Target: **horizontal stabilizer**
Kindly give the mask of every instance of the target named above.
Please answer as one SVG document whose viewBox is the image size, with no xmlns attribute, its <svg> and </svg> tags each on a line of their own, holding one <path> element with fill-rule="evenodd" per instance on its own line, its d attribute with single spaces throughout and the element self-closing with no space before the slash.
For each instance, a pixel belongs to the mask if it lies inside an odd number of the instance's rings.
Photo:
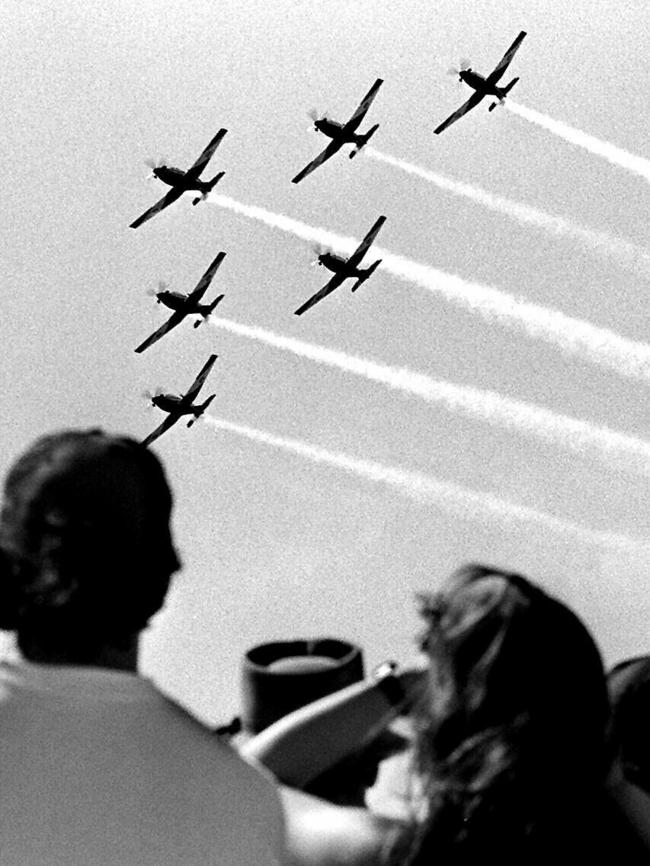
<svg viewBox="0 0 650 866">
<path fill-rule="evenodd" d="M 372 265 L 367 268 L 358 279 L 351 291 L 354 292 L 372 275 L 382 260 L 381 259 L 375 261 Z"/>
<path fill-rule="evenodd" d="M 225 171 L 221 171 L 213 178 L 209 182 L 209 187 L 211 191 L 214 187 L 221 179 L 225 174 Z"/>
<path fill-rule="evenodd" d="M 508 85 L 503 88 L 504 95 L 508 93 L 519 80 L 519 77 L 515 77 L 510 81 Z"/>
<path fill-rule="evenodd" d="M 375 124 L 362 138 L 362 142 L 361 146 L 365 145 L 379 128 L 379 124 Z"/>
<path fill-rule="evenodd" d="M 357 136 L 355 140 L 355 147 L 350 154 L 350 158 L 354 157 L 367 143 L 377 130 L 379 128 L 379 124 L 376 124 L 368 130 L 368 132 L 363 135 Z"/>
<path fill-rule="evenodd" d="M 209 313 L 212 313 L 218 304 L 222 301 L 225 296 L 223 293 L 216 298 L 209 308 Z"/>
<path fill-rule="evenodd" d="M 202 405 L 198 407 L 198 411 L 197 418 L 204 413 L 214 399 L 217 394 L 213 394 L 208 397 Z"/>
</svg>

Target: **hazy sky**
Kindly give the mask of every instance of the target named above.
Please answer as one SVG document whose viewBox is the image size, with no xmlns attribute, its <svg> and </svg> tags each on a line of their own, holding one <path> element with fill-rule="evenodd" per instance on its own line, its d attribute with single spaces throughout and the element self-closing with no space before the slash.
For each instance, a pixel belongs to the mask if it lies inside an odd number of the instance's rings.
<svg viewBox="0 0 650 866">
<path fill-rule="evenodd" d="M 648 649 L 647 549 L 576 535 L 568 524 L 642 540 L 647 539 L 650 465 L 643 441 L 624 445 L 607 433 L 603 449 L 569 431 L 565 421 L 508 421 L 515 409 L 487 410 L 479 389 L 642 440 L 648 437 L 647 376 L 626 376 L 503 321 L 382 268 L 353 296 L 345 286 L 298 319 L 292 311 L 326 281 L 325 271 L 308 267 L 315 254 L 303 239 L 207 202 L 195 208 L 185 198 L 134 232 L 127 225 L 166 191 L 158 181 L 146 181 L 145 157 L 162 157 L 186 169 L 221 126 L 229 131 L 205 175 L 226 170 L 219 193 L 346 237 L 360 238 L 382 212 L 388 217 L 377 242 L 381 249 L 643 343 L 647 338 L 648 181 L 503 109 L 488 113 L 485 102 L 438 137 L 432 130 L 470 94 L 445 72 L 463 57 L 487 74 L 522 28 L 528 33 L 505 79 L 520 75 L 512 99 L 637 155 L 647 153 L 650 11 L 646 2 L 595 0 L 589 3 L 385 0 L 237 2 L 4 2 L 2 12 L 3 211 L 2 406 L 4 441 L 0 471 L 37 435 L 59 427 L 97 425 L 143 438 L 162 418 L 140 396 L 145 389 L 185 390 L 212 351 L 220 355 L 204 392 L 218 394 L 209 411 L 216 417 L 364 461 L 427 476 L 427 482 L 364 479 L 360 466 L 343 468 L 203 424 L 177 426 L 156 443 L 176 493 L 175 530 L 185 566 L 166 607 L 147 637 L 143 668 L 196 712 L 210 720 L 226 720 L 238 707 L 239 659 L 246 646 L 270 638 L 332 634 L 361 642 L 369 666 L 388 656 L 413 657 L 414 590 L 433 586 L 459 562 L 476 559 L 521 569 L 572 603 L 594 629 L 608 660 Z M 146 292 L 164 279 L 177 291 L 190 291 L 219 249 L 228 253 L 207 298 L 226 292 L 218 311 L 222 317 L 393 368 L 402 367 L 471 391 L 470 409 L 430 400 L 218 328 L 182 325 L 141 356 L 132 351 L 165 317 Z M 381 123 L 371 143 L 378 151 L 548 215 L 546 230 L 363 154 L 351 162 L 342 152 L 297 186 L 289 181 L 326 142 L 310 129 L 312 107 L 345 121 L 377 76 L 385 80 L 364 126 Z M 555 521 L 498 518 L 494 499 L 550 515 Z M 447 483 L 480 496 L 453 503 L 429 482 Z"/>
</svg>

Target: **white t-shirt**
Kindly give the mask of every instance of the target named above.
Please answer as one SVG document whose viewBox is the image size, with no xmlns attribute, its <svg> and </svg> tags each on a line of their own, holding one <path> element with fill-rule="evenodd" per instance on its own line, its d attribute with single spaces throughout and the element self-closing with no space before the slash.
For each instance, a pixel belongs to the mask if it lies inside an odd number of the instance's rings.
<svg viewBox="0 0 650 866">
<path fill-rule="evenodd" d="M 280 802 L 273 783 L 161 693 L 149 681 L 133 674 L 104 669 L 22 664 L 0 664 L 0 863 L 4 866 L 204 866 L 277 866 L 283 861 L 284 829 Z"/>
</svg>

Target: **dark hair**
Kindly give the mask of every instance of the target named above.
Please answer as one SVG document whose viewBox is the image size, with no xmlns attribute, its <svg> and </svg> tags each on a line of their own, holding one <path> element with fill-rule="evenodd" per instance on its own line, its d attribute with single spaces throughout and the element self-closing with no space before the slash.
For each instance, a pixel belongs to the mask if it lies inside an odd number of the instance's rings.
<svg viewBox="0 0 650 866">
<path fill-rule="evenodd" d="M 80 645 L 97 646 L 107 639 L 118 640 L 141 630 L 163 603 L 171 575 L 178 565 L 169 530 L 172 496 L 161 464 L 154 453 L 128 437 L 114 436 L 95 428 L 87 431 L 68 430 L 41 437 L 15 462 L 6 479 L 0 522 L 0 548 L 4 551 L 0 579 L 0 627 L 18 631 L 19 645 L 25 650 L 32 643 L 47 645 L 68 641 Z"/>
<path fill-rule="evenodd" d="M 574 831 L 589 807 L 583 794 L 600 787 L 607 769 L 606 735 L 609 707 L 601 656 L 588 630 L 572 611 L 518 574 L 471 564 L 454 573 L 441 593 L 421 596 L 426 629 L 422 644 L 430 659 L 429 685 L 415 713 L 416 735 L 415 775 L 421 786 L 418 826 L 411 851 L 414 862 L 465 863 L 477 858 L 505 863 L 541 862 L 551 838 L 557 842 L 568 826 Z"/>
</svg>

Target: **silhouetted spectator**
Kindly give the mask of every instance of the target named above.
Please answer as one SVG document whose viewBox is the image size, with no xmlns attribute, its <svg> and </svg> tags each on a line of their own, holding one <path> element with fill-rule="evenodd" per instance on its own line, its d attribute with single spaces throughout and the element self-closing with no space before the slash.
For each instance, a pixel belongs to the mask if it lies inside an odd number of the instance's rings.
<svg viewBox="0 0 650 866">
<path fill-rule="evenodd" d="M 70 431 L 40 438 L 15 464 L 7 477 L 0 526 L 0 544 L 7 562 L 0 577 L 0 626 L 15 630 L 24 661 L 0 665 L 0 861 L 5 865 L 46 864 L 53 866 L 201 864 L 279 864 L 283 856 L 283 819 L 275 786 L 136 672 L 139 635 L 163 604 L 172 573 L 180 567 L 170 533 L 172 498 L 162 467 L 155 454 L 132 440 L 95 431 Z"/>
<path fill-rule="evenodd" d="M 412 750 L 402 762 L 402 790 L 381 791 L 381 779 L 369 798 L 373 810 L 338 807 L 292 789 L 284 789 L 289 847 L 297 863 L 327 866 L 375 864 L 528 864 L 609 862 L 647 863 L 650 850 L 643 838 L 643 827 L 634 826 L 639 811 L 628 817 L 606 787 L 610 764 L 606 735 L 610 709 L 600 654 L 584 625 L 570 610 L 519 575 L 471 565 L 454 574 L 440 593 L 422 597 L 422 614 L 427 625 L 421 644 L 429 662 L 426 672 L 408 671 L 351 687 L 281 720 L 248 745 L 248 752 L 269 767 L 285 784 L 304 787 L 326 761 L 338 761 L 399 712 L 408 711 L 414 735 Z"/>
<path fill-rule="evenodd" d="M 650 656 L 643 656 L 623 661 L 615 666 L 608 675 L 608 684 L 613 713 L 612 732 L 614 746 L 618 749 L 623 772 L 627 778 L 650 794 Z"/>
</svg>

